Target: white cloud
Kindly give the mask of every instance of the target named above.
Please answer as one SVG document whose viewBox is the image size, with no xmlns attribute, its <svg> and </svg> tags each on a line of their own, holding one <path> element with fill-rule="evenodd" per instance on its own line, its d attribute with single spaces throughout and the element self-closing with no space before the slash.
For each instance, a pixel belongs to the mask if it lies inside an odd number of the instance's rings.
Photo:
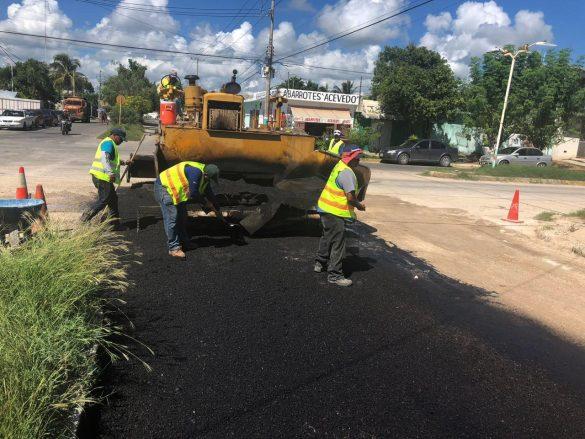
<svg viewBox="0 0 585 439">
<path fill-rule="evenodd" d="M 315 8 L 310 4 L 308 0 L 290 0 L 289 4 L 289 8 L 295 10 L 307 12 L 311 12 L 315 10 Z"/>
<path fill-rule="evenodd" d="M 374 21 L 383 16 L 388 16 L 401 10 L 408 4 L 408 0 L 339 0 L 335 5 L 326 4 L 318 16 L 317 23 L 321 30 L 330 35 L 336 34 L 345 29 L 352 29 Z M 405 27 L 410 23 L 408 15 L 401 15 L 381 23 L 370 27 L 345 38 L 343 42 L 357 44 L 372 44 L 383 43 L 403 35 Z"/>
<path fill-rule="evenodd" d="M 518 11 L 513 22 L 502 7 L 492 0 L 487 2 L 465 2 L 457 8 L 455 19 L 447 12 L 436 15 L 428 15 L 425 21 L 427 32 L 420 40 L 421 45 L 437 51 L 448 60 L 455 73 L 460 77 L 466 77 L 469 70 L 468 66 L 470 58 L 509 44 L 518 45 L 539 40 L 553 41 L 552 27 L 544 22 L 544 13 L 525 10 Z"/>
</svg>

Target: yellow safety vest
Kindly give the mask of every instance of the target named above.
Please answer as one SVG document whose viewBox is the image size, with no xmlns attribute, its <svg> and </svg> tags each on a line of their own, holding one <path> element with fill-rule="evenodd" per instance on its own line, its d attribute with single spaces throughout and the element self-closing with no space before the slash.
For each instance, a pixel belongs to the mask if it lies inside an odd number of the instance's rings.
<svg viewBox="0 0 585 439">
<path fill-rule="evenodd" d="M 340 149 L 344 144 L 344 143 L 341 139 L 336 143 L 334 145 L 335 140 L 334 138 L 330 140 L 330 142 L 328 150 L 330 152 L 339 155 L 340 153 Z"/>
<path fill-rule="evenodd" d="M 190 166 L 198 168 L 203 174 L 205 165 L 198 162 L 186 161 L 178 164 L 160 173 L 160 177 L 161 183 L 167 190 L 172 199 L 174 205 L 185 202 L 190 198 L 189 189 L 189 183 L 185 173 L 185 167 Z M 202 177 L 198 188 L 200 196 L 204 194 L 208 184 L 209 183 Z"/>
<path fill-rule="evenodd" d="M 120 160 L 118 148 L 117 144 L 109 137 L 105 137 L 99 144 L 93 161 L 90 169 L 89 173 L 93 175 L 97 178 L 101 180 L 109 182 L 110 178 L 108 174 L 104 172 L 104 167 L 101 161 L 101 147 L 105 142 L 110 141 L 114 144 L 114 165 L 113 172 L 115 176 L 115 183 L 118 184 L 120 183 Z"/>
<path fill-rule="evenodd" d="M 339 173 L 347 169 L 351 170 L 355 181 L 356 195 L 358 191 L 357 179 L 352 169 L 342 161 L 340 160 L 333 169 L 318 201 L 318 206 L 322 211 L 344 218 L 356 218 L 353 206 L 348 203 L 347 197 L 343 189 L 338 186 L 336 182 Z"/>
</svg>

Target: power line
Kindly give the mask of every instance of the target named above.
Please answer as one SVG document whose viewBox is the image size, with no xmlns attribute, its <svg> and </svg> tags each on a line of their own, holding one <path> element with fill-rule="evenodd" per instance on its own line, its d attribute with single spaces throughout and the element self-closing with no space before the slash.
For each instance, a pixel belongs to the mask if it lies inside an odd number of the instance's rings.
<svg viewBox="0 0 585 439">
<path fill-rule="evenodd" d="M 165 53 L 213 58 L 224 59 L 234 59 L 247 61 L 254 60 L 256 58 L 249 57 L 208 54 L 197 52 L 182 51 L 166 49 L 160 49 L 145 47 L 125 45 L 100 42 L 96 42 L 84 40 L 60 37 L 48 36 L 46 38 L 50 40 L 59 41 L 70 43 L 78 43 L 101 47 L 115 48 L 119 48 L 131 50 L 139 50 L 152 52 Z M 35 38 L 40 38 L 42 39 L 46 37 L 42 35 L 14 31 L 0 30 L 0 34 L 4 34 L 21 36 Z"/>
<path fill-rule="evenodd" d="M 372 23 L 365 25 L 353 30 L 341 33 L 336 36 L 314 45 L 291 54 L 282 57 L 277 59 L 276 61 L 280 61 L 287 58 L 293 57 L 306 52 L 353 34 L 365 29 L 371 27 L 380 23 L 391 19 L 403 14 L 421 7 L 434 1 L 435 0 L 427 0 L 422 2 L 399 11 L 387 17 L 382 18 L 377 20 Z"/>
<path fill-rule="evenodd" d="M 113 4 L 109 2 L 101 0 L 75 0 L 77 1 L 100 6 L 113 6 L 119 9 L 150 13 L 164 13 L 169 11 L 165 8 L 149 7 L 139 7 L 127 6 L 124 4 Z M 218 17 L 223 18 L 236 17 L 240 15 L 239 13 L 228 11 L 223 11 L 193 12 L 177 10 L 171 10 L 174 15 L 197 17 Z M 263 12 L 259 10 L 255 10 L 253 11 L 249 11 L 248 14 L 254 16 L 258 16 Z"/>
</svg>

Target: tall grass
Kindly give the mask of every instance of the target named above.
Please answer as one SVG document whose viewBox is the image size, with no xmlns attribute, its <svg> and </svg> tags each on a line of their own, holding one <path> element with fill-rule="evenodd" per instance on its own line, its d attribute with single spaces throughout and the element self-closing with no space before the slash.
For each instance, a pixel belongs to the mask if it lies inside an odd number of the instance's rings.
<svg viewBox="0 0 585 439">
<path fill-rule="evenodd" d="M 50 222 L 23 246 L 15 250 L 0 248 L 0 438 L 15 438 L 63 437 L 71 433 L 67 431 L 67 417 L 73 407 L 88 401 L 91 383 L 95 375 L 95 360 L 87 353 L 94 344 L 101 344 L 114 357 L 121 352 L 106 339 L 113 329 L 104 326 L 101 311 L 104 299 L 100 298 L 100 291 L 124 290 L 127 286 L 125 268 L 121 258 L 127 246 L 104 225 L 84 225 L 72 231 L 64 231 L 56 224 Z"/>
</svg>

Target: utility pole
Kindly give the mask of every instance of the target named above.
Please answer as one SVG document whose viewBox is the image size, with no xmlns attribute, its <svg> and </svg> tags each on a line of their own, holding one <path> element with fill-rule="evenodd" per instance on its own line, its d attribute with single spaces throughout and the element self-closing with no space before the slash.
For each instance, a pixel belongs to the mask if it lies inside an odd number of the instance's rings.
<svg viewBox="0 0 585 439">
<path fill-rule="evenodd" d="M 13 93 L 14 89 L 14 85 L 13 70 L 13 65 L 14 64 L 10 63 L 11 77 L 11 90 Z"/>
<path fill-rule="evenodd" d="M 102 84 L 102 71 L 100 68 L 99 74 L 99 78 L 98 95 L 98 100 L 101 101 L 102 97 L 101 98 Z"/>
<path fill-rule="evenodd" d="M 45 21 L 44 26 L 44 54 L 45 62 L 48 63 L 47 52 L 47 1 L 49 0 L 45 0 L 44 3 L 44 12 L 45 18 L 44 16 Z"/>
<path fill-rule="evenodd" d="M 356 113 L 360 108 L 360 106 L 362 98 L 362 81 L 363 77 L 361 75 L 360 77 L 359 90 L 358 105 L 355 112 L 354 111 L 354 116 L 353 121 L 355 126 Z"/>
<path fill-rule="evenodd" d="M 270 96 L 271 78 L 274 71 L 272 66 L 274 51 L 273 43 L 274 21 L 275 0 L 271 0 L 270 18 L 271 22 L 270 26 L 269 41 L 267 49 L 264 69 L 266 85 L 265 83 L 265 90 L 266 94 L 265 98 L 264 125 L 268 128 L 270 109 Z"/>
<path fill-rule="evenodd" d="M 198 77 L 198 73 L 199 61 L 197 57 L 196 62 L 196 74 Z"/>
</svg>

